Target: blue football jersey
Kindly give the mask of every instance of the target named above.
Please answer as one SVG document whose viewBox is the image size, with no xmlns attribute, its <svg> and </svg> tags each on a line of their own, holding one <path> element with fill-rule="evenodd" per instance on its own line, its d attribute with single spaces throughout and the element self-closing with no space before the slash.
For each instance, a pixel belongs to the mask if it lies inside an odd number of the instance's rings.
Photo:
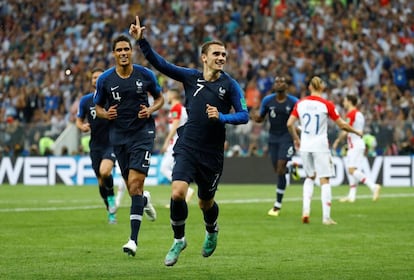
<svg viewBox="0 0 414 280">
<path fill-rule="evenodd" d="M 161 93 L 161 88 L 158 83 L 154 73 L 148 68 L 138 65 L 133 65 L 133 71 L 129 78 L 123 79 L 117 74 L 114 67 L 109 69 L 102 74 L 97 81 L 97 88 L 94 97 L 94 102 L 102 107 L 107 106 L 117 105 L 117 111 L 118 115 L 116 119 L 109 121 L 110 127 L 110 138 L 113 144 L 124 144 L 132 139 L 138 139 L 145 137 L 155 137 L 155 123 L 153 117 L 145 119 L 139 119 L 138 114 L 141 104 L 149 106 L 148 94 L 151 94 L 155 99 L 159 97 Z"/>
<path fill-rule="evenodd" d="M 270 125 L 269 134 L 269 143 L 277 143 L 285 141 L 292 141 L 292 139 L 287 128 L 287 121 L 294 106 L 299 99 L 291 95 L 287 95 L 287 99 L 283 102 L 276 101 L 276 92 L 263 98 L 260 108 L 260 116 L 264 118 L 267 114 Z"/>
<path fill-rule="evenodd" d="M 90 93 L 85 95 L 80 99 L 79 108 L 77 113 L 77 117 L 81 119 L 87 119 L 90 125 L 91 133 L 91 139 L 89 145 L 91 150 L 95 150 L 104 148 L 104 147 L 108 146 L 109 138 L 109 129 L 108 131 L 109 122 L 107 119 L 98 118 L 96 113 L 95 104 L 93 101 L 93 97 L 94 93 Z"/>
<path fill-rule="evenodd" d="M 226 73 L 222 72 L 219 78 L 215 81 L 211 82 L 204 80 L 202 72 L 195 69 L 180 67 L 168 62 L 154 51 L 146 40 L 143 39 L 138 41 L 142 51 L 148 61 L 159 71 L 169 77 L 182 83 L 185 91 L 185 105 L 188 115 L 188 119 L 186 123 L 180 130 L 177 145 L 187 145 L 195 149 L 213 152 L 222 152 L 224 148 L 225 134 L 225 123 L 240 124 L 248 122 L 248 114 L 243 92 L 238 83 Z M 219 114 L 219 120 L 210 120 L 206 112 L 207 104 L 218 108 Z M 234 111 L 231 111 L 233 107 Z"/>
</svg>

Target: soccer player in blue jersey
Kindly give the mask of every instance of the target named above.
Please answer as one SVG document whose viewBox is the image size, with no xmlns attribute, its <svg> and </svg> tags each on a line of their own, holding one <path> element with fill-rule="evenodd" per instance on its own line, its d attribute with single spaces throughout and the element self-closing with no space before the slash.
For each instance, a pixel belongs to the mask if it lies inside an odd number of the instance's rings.
<svg viewBox="0 0 414 280">
<path fill-rule="evenodd" d="M 202 256 L 207 257 L 212 255 L 217 246 L 219 208 L 214 199 L 223 167 L 225 132 L 225 123 L 242 124 L 248 122 L 248 112 L 243 93 L 238 83 L 223 70 L 227 56 L 225 46 L 220 41 L 211 41 L 204 44 L 201 48 L 201 58 L 203 65 L 203 71 L 177 66 L 168 62 L 154 51 L 143 37 L 143 31 L 145 27 L 141 26 L 137 15 L 135 24 L 131 24 L 129 32 L 136 39 L 146 59 L 159 71 L 169 77 L 182 83 L 185 91 L 185 106 L 188 112 L 188 121 L 178 131 L 179 136 L 174 148 L 175 163 L 172 176 L 172 192 L 170 204 L 170 218 L 174 236 L 174 242 L 164 261 L 165 265 L 172 266 L 177 262 L 180 252 L 186 248 L 187 244 L 185 237 L 185 223 L 188 216 L 188 209 L 185 199 L 190 183 L 195 182 L 198 187 L 199 206 L 203 213 L 206 232 L 205 240 L 202 249 Z"/>
<path fill-rule="evenodd" d="M 115 155 L 113 150 L 113 146 L 109 144 L 108 121 L 97 117 L 95 107 L 93 100 L 93 92 L 85 95 L 80 99 L 76 121 L 76 126 L 83 132 L 90 132 L 91 136 L 89 144 L 90 150 L 90 155 L 92 166 L 97 178 L 99 186 L 99 191 L 108 211 L 108 219 L 109 223 L 114 224 L 117 222 L 116 217 L 116 210 L 114 193 L 112 172 L 115 160 Z M 94 69 L 91 73 L 91 82 L 93 87 L 96 88 L 96 82 L 98 77 L 105 71 L 101 69 Z"/>
<path fill-rule="evenodd" d="M 164 100 L 161 92 L 161 88 L 157 81 L 154 73 L 150 69 L 132 63 L 132 46 L 129 37 L 121 34 L 113 40 L 112 51 L 115 61 L 115 66 L 105 71 L 98 79 L 94 100 L 98 117 L 109 120 L 109 130 L 110 140 L 114 147 L 114 151 L 123 177 L 127 185 L 128 192 L 131 197 L 130 220 L 131 233 L 129 241 L 123 246 L 123 251 L 129 255 L 135 256 L 138 242 L 138 235 L 144 211 L 151 220 L 155 220 L 156 216 L 155 210 L 150 202 L 149 192 L 144 192 L 144 182 L 148 172 L 155 136 L 155 124 L 152 114 L 163 106 Z M 154 102 L 150 106 L 148 98 L 148 94 L 152 95 Z"/>
<path fill-rule="evenodd" d="M 251 116 L 253 120 L 260 123 L 264 121 L 267 114 L 270 125 L 268 145 L 269 143 L 269 152 L 274 170 L 278 177 L 276 192 L 276 199 L 273 207 L 268 211 L 268 215 L 275 216 L 279 216 L 282 206 L 282 202 L 287 183 L 286 178 L 287 163 L 290 161 L 295 152 L 292 138 L 287 128 L 287 121 L 294 106 L 298 100 L 296 97 L 287 93 L 288 85 L 286 78 L 283 76 L 277 76 L 274 81 L 273 87 L 274 93 L 266 96 L 262 100 L 259 112 L 253 112 Z"/>
</svg>

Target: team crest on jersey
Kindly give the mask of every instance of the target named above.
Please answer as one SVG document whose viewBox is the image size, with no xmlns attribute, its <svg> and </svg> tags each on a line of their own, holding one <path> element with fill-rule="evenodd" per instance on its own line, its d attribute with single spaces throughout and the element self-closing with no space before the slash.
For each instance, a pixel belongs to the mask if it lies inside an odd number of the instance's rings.
<svg viewBox="0 0 414 280">
<path fill-rule="evenodd" d="M 287 113 L 289 113 L 291 111 L 291 107 L 290 106 L 286 106 L 285 108 Z"/>
<path fill-rule="evenodd" d="M 226 91 L 222 86 L 221 88 L 220 86 L 218 95 L 221 100 L 225 99 L 224 98 L 224 94 L 225 96 Z"/>
<path fill-rule="evenodd" d="M 140 93 L 139 94 L 143 93 L 143 82 L 141 80 L 137 80 L 136 82 L 137 90 L 136 88 L 136 93 Z"/>
</svg>

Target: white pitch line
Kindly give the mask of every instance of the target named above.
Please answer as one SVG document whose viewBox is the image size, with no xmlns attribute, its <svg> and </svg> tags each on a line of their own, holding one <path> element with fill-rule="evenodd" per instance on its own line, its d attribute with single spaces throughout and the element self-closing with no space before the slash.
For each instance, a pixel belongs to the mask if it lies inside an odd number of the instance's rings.
<svg viewBox="0 0 414 280">
<path fill-rule="evenodd" d="M 0 209 L 0 212 L 24 212 L 43 211 L 41 212 L 48 211 L 62 211 L 79 210 L 96 209 L 100 208 L 104 208 L 104 206 L 102 205 L 91 205 L 89 206 L 81 206 L 61 207 L 42 207 L 36 208 L 38 207 L 30 208 L 10 208 Z"/>
<path fill-rule="evenodd" d="M 218 203 L 229 204 L 235 204 L 252 203 L 273 202 L 274 202 L 275 198 L 271 198 L 267 199 L 243 199 L 225 200 L 221 200 L 217 199 Z M 384 194 L 380 195 L 380 199 L 383 198 L 399 198 L 410 197 L 414 197 L 414 193 L 400 193 L 398 194 Z M 282 200 L 285 201 L 302 201 L 302 197 L 287 197 Z M 372 199 L 372 195 L 357 195 L 357 199 Z M 320 200 L 320 196 L 318 195 L 314 195 L 312 200 Z M 337 200 L 344 196 L 335 196 L 331 198 L 333 199 L 331 200 Z"/>
<path fill-rule="evenodd" d="M 105 207 L 101 205 L 73 206 L 51 207 L 44 207 L 22 208 L 6 208 L 0 209 L 0 213 L 17 212 L 27 212 L 40 211 L 44 212 L 49 211 L 65 211 L 80 210 L 97 209 Z M 217 199 L 218 204 L 235 204 L 256 203 L 273 202 L 275 198 L 268 198 L 264 199 L 241 199 L 223 200 Z M 384 194 L 380 196 L 380 199 L 385 198 L 405 198 L 414 197 L 414 193 L 398 193 L 394 194 Z M 286 197 L 283 201 L 302 201 L 302 197 Z M 357 198 L 360 199 L 372 199 L 372 195 L 358 195 Z M 320 200 L 320 197 L 315 195 L 313 200 Z M 161 202 L 154 205 L 156 206 L 162 205 L 166 204 Z M 337 200 L 342 196 L 333 197 L 333 200 Z M 84 203 L 86 201 L 79 201 Z"/>
</svg>

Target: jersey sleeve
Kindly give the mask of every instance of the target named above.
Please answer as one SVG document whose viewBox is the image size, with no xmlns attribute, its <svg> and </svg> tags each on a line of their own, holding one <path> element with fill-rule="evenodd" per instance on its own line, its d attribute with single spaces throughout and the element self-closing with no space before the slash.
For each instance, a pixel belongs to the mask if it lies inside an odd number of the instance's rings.
<svg viewBox="0 0 414 280">
<path fill-rule="evenodd" d="M 355 118 L 356 122 L 362 122 L 364 121 L 364 117 L 362 113 L 358 111 L 356 114 Z"/>
<path fill-rule="evenodd" d="M 85 108 L 86 96 L 85 96 L 81 97 L 81 98 L 79 102 L 77 114 L 77 118 L 79 118 L 83 120 L 84 118 L 85 120 L 86 114 L 86 113 L 84 109 Z"/>
<path fill-rule="evenodd" d="M 232 79 L 232 89 L 230 93 L 231 95 L 230 97 L 235 113 L 231 113 L 227 114 L 219 113 L 219 120 L 224 123 L 235 124 L 243 124 L 247 123 L 249 119 L 247 107 L 246 102 L 244 98 L 243 92 L 241 88 L 237 82 Z"/>
<path fill-rule="evenodd" d="M 137 40 L 143 54 L 150 64 L 159 71 L 169 77 L 180 82 L 184 82 L 186 78 L 190 75 L 194 74 L 194 70 L 189 68 L 180 67 L 168 62 L 161 56 L 152 49 L 150 45 L 146 39 Z"/>
<path fill-rule="evenodd" d="M 148 77 L 152 82 L 150 84 L 149 91 L 151 95 L 155 98 L 158 98 L 161 94 L 162 89 L 157 80 L 155 73 L 149 69 L 146 68 Z"/>
<path fill-rule="evenodd" d="M 98 78 L 96 86 L 96 90 L 93 97 L 93 102 L 98 105 L 102 107 L 105 105 L 104 86 L 103 87 L 104 81 L 102 75 Z"/>
<path fill-rule="evenodd" d="M 296 102 L 296 103 L 291 113 L 291 115 L 297 118 L 299 118 L 299 114 L 297 109 L 299 102 Z"/>
<path fill-rule="evenodd" d="M 326 101 L 326 105 L 328 110 L 328 114 L 330 118 L 334 121 L 335 121 L 340 118 L 340 116 L 335 106 L 332 102 L 328 101 Z"/>
<path fill-rule="evenodd" d="M 259 116 L 262 118 L 264 118 L 268 112 L 269 111 L 268 104 L 272 97 L 273 99 L 274 97 L 274 95 L 269 95 L 264 97 L 260 107 Z"/>
<path fill-rule="evenodd" d="M 176 105 L 172 107 L 170 111 L 171 115 L 171 119 L 172 121 L 176 120 L 180 120 L 182 112 L 182 106 L 181 106 L 178 104 L 176 104 Z"/>
<path fill-rule="evenodd" d="M 298 98 L 294 96 L 289 94 L 287 97 L 293 104 L 295 104 L 300 100 Z"/>
</svg>

